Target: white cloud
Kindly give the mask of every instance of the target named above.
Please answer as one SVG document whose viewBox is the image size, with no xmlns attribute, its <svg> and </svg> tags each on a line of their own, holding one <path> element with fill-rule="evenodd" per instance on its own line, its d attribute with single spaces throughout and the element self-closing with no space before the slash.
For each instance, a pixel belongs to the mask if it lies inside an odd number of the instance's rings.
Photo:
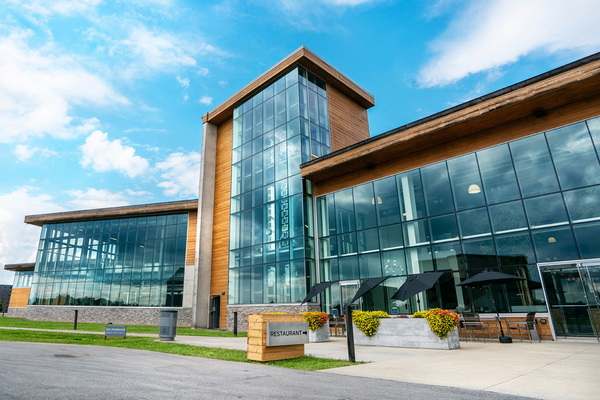
<svg viewBox="0 0 600 400">
<path fill-rule="evenodd" d="M 184 97 L 184 101 L 187 101 L 189 98 L 188 94 L 185 94 Z"/>
<path fill-rule="evenodd" d="M 0 194 L 0 238 L 0 284 L 12 284 L 13 273 L 3 269 L 5 264 L 28 262 L 35 262 L 40 231 L 40 227 L 28 225 L 23 222 L 25 215 L 41 214 L 64 211 L 66 209 L 52 202 L 52 197 L 46 194 L 32 195 L 28 192 L 36 190 L 27 186 L 23 186 L 10 193 Z"/>
<path fill-rule="evenodd" d="M 85 120 L 69 115 L 73 105 L 83 105 L 104 106 L 129 104 L 128 100 L 113 89 L 107 82 L 87 71 L 74 57 L 61 54 L 51 41 L 37 48 L 31 48 L 28 43 L 29 38 L 34 34 L 30 31 L 14 30 L 9 35 L 0 38 L 0 102 L 0 143 L 26 140 L 30 136 L 39 137 L 46 134 L 63 139 L 71 139 L 83 134 L 87 134 L 99 126 L 99 121 L 95 118 Z"/>
<path fill-rule="evenodd" d="M 200 161 L 200 154 L 194 151 L 187 154 L 181 153 L 173 153 L 164 161 L 156 164 L 156 168 L 162 172 L 161 177 L 164 181 L 159 183 L 158 186 L 164 188 L 164 194 L 168 196 L 177 196 L 181 197 L 192 196 L 198 196 Z"/>
<path fill-rule="evenodd" d="M 54 151 L 45 148 L 35 147 L 31 147 L 28 145 L 16 145 L 15 148 L 14 153 L 19 161 L 24 162 L 28 161 L 33 155 L 37 153 L 39 157 L 45 157 L 56 156 L 59 154 Z"/>
<path fill-rule="evenodd" d="M 151 197 L 151 193 L 144 191 L 134 191 L 130 189 L 120 192 L 113 192 L 103 189 L 87 188 L 85 191 L 80 189 L 67 191 L 67 194 L 72 198 L 67 202 L 78 209 L 93 209 L 111 207 L 125 206 L 130 204 L 132 197 Z"/>
<path fill-rule="evenodd" d="M 212 103 L 213 98 L 211 97 L 206 96 L 202 96 L 199 100 L 200 103 L 209 106 L 207 105 L 211 105 Z"/>
<path fill-rule="evenodd" d="M 45 0 L 15 1 L 13 0 L 8 2 L 19 6 L 24 12 L 32 14 L 47 17 L 56 14 L 63 16 L 71 16 L 71 15 L 87 13 L 93 11 L 97 5 L 102 1 L 100 0 L 67 0 L 49 1 Z"/>
<path fill-rule="evenodd" d="M 178 82 L 179 82 L 182 87 L 187 88 L 189 87 L 190 83 L 190 79 L 188 78 L 182 78 L 178 76 L 176 78 Z"/>
<path fill-rule="evenodd" d="M 522 57 L 535 53 L 552 54 L 560 51 L 569 50 L 583 54 L 597 51 L 600 45 L 600 25 L 597 20 L 600 13 L 600 3 L 596 0 L 531 0 L 527 1 L 509 0 L 497 0 L 485 2 L 472 1 L 466 9 L 460 12 L 440 38 L 431 45 L 436 54 L 420 71 L 419 82 L 423 87 L 441 86 L 455 82 L 469 75 L 485 71 L 496 73 L 498 68 L 517 61 Z"/>
<path fill-rule="evenodd" d="M 210 72 L 208 68 L 200 67 L 197 73 L 200 76 L 208 76 L 209 72 Z"/>
<path fill-rule="evenodd" d="M 224 80 L 222 80 L 218 82 L 219 84 L 219 85 L 223 86 L 227 85 L 228 82 Z"/>
<path fill-rule="evenodd" d="M 114 170 L 133 178 L 145 172 L 148 168 L 148 162 L 145 158 L 135 155 L 135 148 L 122 145 L 120 138 L 113 141 L 108 140 L 108 134 L 97 130 L 87 137 L 85 143 L 80 148 L 83 154 L 80 163 L 85 169 L 89 166 L 97 172 L 104 172 Z"/>
</svg>

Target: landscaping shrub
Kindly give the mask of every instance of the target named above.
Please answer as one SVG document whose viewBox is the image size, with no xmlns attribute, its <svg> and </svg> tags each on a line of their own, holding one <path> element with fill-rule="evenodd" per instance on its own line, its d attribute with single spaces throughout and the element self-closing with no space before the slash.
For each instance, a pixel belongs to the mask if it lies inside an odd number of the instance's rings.
<svg viewBox="0 0 600 400">
<path fill-rule="evenodd" d="M 452 311 L 440 309 L 441 308 L 436 308 L 428 310 L 416 312 L 413 316 L 413 318 L 423 318 L 427 319 L 428 323 L 432 330 L 441 340 L 446 338 L 459 323 L 459 319 L 458 314 Z"/>
<path fill-rule="evenodd" d="M 315 311 L 316 312 L 305 312 L 301 313 L 304 317 L 304 321 L 309 323 L 309 327 L 312 332 L 314 332 L 319 329 L 328 321 L 328 317 L 327 313 Z"/>
<path fill-rule="evenodd" d="M 352 314 L 352 318 L 354 323 L 357 327 L 360 330 L 369 338 L 376 334 L 378 327 L 380 324 L 379 318 L 389 318 L 389 314 L 383 311 L 361 311 L 355 310 Z"/>
</svg>

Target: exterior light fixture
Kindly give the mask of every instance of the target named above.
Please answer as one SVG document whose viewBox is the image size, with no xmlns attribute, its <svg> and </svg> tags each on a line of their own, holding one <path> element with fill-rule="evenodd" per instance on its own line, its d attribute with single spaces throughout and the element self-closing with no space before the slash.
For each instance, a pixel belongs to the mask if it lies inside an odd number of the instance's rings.
<svg viewBox="0 0 600 400">
<path fill-rule="evenodd" d="M 476 184 L 473 184 L 469 186 L 468 191 L 469 194 L 476 194 L 481 192 L 481 188 Z"/>
<path fill-rule="evenodd" d="M 553 237 L 549 237 L 547 241 L 549 242 L 547 243 L 556 243 L 556 239 Z"/>
</svg>

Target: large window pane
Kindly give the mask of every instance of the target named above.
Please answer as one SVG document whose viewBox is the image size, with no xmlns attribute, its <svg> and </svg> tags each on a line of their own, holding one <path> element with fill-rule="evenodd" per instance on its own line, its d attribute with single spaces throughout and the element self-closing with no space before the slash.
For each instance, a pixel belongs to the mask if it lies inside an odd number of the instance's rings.
<svg viewBox="0 0 600 400">
<path fill-rule="evenodd" d="M 287 121 L 291 121 L 299 116 L 299 106 L 298 85 L 293 85 L 295 86 L 290 87 L 286 90 L 287 112 Z"/>
<path fill-rule="evenodd" d="M 404 246 L 403 245 L 402 230 L 400 223 L 395 225 L 391 225 L 379 228 L 380 250 L 386 250 Z"/>
<path fill-rule="evenodd" d="M 419 171 L 418 170 L 396 175 L 398 192 L 400 203 L 402 221 L 409 221 L 426 217 L 425 216 L 425 204 Z"/>
<path fill-rule="evenodd" d="M 600 232 L 600 223 L 597 222 L 578 225 L 574 225 L 573 228 L 580 253 L 582 258 L 600 258 L 600 248 L 599 244 Z"/>
<path fill-rule="evenodd" d="M 582 122 L 553 130 L 546 133 L 548 141 L 561 186 L 563 190 L 576 188 L 584 186 L 594 185 L 600 183 L 600 165 L 585 123 Z"/>
<path fill-rule="evenodd" d="M 457 214 L 461 234 L 461 238 L 465 239 L 489 235 L 491 232 L 487 211 L 485 207 L 477 209 L 464 211 Z"/>
<path fill-rule="evenodd" d="M 532 235 L 538 262 L 550 262 L 580 259 L 571 230 L 569 226 L 565 227 L 555 228 L 536 231 L 532 231 Z"/>
<path fill-rule="evenodd" d="M 461 271 L 465 269 L 464 262 L 462 255 L 462 250 L 459 242 L 448 243 L 438 244 L 433 246 L 433 254 L 435 261 L 437 271 L 450 270 L 457 271 Z"/>
<path fill-rule="evenodd" d="M 323 237 L 337 234 L 336 233 L 335 213 L 334 202 L 334 198 L 333 193 L 325 196 L 320 197 L 317 199 L 318 215 L 319 233 L 319 237 Z"/>
<path fill-rule="evenodd" d="M 518 199 L 520 196 L 509 150 L 507 145 L 502 145 L 483 150 L 476 153 L 479 164 L 488 205 L 506 201 Z"/>
<path fill-rule="evenodd" d="M 370 252 L 379 250 L 378 231 L 375 227 L 375 229 L 371 229 L 357 232 L 358 246 L 358 252 L 361 253 Z"/>
<path fill-rule="evenodd" d="M 515 201 L 513 202 L 505 203 L 488 207 L 493 229 L 496 234 L 512 232 L 513 231 L 526 230 L 528 226 L 523 207 L 521 201 Z"/>
<path fill-rule="evenodd" d="M 356 221 L 356 229 L 359 230 L 371 228 L 377 226 L 376 212 L 375 207 L 375 200 L 373 192 L 373 187 L 372 183 L 368 183 L 353 188 L 354 205 Z"/>
<path fill-rule="evenodd" d="M 502 266 L 524 264 L 530 264 L 536 262 L 529 233 L 520 233 L 498 236 L 496 236 L 496 243 L 500 264 Z"/>
<path fill-rule="evenodd" d="M 559 190 L 558 180 L 551 159 L 545 137 L 542 133 L 509 143 L 514 162 L 523 197 L 529 197 L 554 192 Z"/>
<path fill-rule="evenodd" d="M 347 257 L 343 257 L 339 258 L 339 280 L 352 280 L 359 279 L 358 261 L 356 256 L 349 256 Z"/>
<path fill-rule="evenodd" d="M 417 274 L 421 273 L 434 271 L 431 250 L 431 246 L 423 246 L 425 247 L 411 248 L 405 250 L 408 274 Z"/>
<path fill-rule="evenodd" d="M 459 235 L 456 220 L 455 214 L 448 215 L 432 218 L 429 219 L 431 230 L 431 238 L 433 243 L 443 241 L 448 241 L 458 239 Z"/>
<path fill-rule="evenodd" d="M 465 241 L 462 242 L 464 256 L 467 268 L 471 270 L 485 268 L 491 268 L 495 269 L 498 267 L 496 257 L 496 253 L 493 241 L 490 237 L 489 239 L 481 239 Z"/>
<path fill-rule="evenodd" d="M 397 223 L 401 222 L 397 190 L 396 185 L 396 179 L 393 177 L 389 177 L 374 182 L 374 187 L 376 199 L 377 217 L 378 225 L 385 225 Z"/>
<path fill-rule="evenodd" d="M 454 211 L 454 207 L 451 192 L 448 174 L 445 162 L 440 163 L 428 166 L 421 169 L 425 198 L 427 206 L 427 212 L 429 216 L 439 215 Z"/>
<path fill-rule="evenodd" d="M 352 189 L 346 189 L 335 193 L 335 203 L 336 215 L 337 229 L 338 233 L 343 233 L 355 231 L 354 211 L 352 193 Z"/>
<path fill-rule="evenodd" d="M 572 222 L 585 222 L 600 219 L 600 187 L 596 186 L 567 192 L 564 192 L 564 197 L 570 217 Z"/>
<path fill-rule="evenodd" d="M 379 253 L 370 253 L 370 254 L 359 255 L 360 277 L 362 279 L 377 277 L 381 277 L 382 273 L 380 255 Z"/>
<path fill-rule="evenodd" d="M 479 207 L 485 205 L 485 200 L 481 188 L 482 186 L 475 154 L 468 154 L 463 156 L 448 160 L 448 168 L 452 185 L 453 193 L 457 210 L 461 210 Z"/>
<path fill-rule="evenodd" d="M 344 234 L 338 235 L 338 243 L 339 255 L 357 254 L 357 249 L 356 234 L 354 233 Z"/>
<path fill-rule="evenodd" d="M 412 246 L 424 244 L 429 243 L 430 239 L 428 225 L 426 220 L 421 220 L 417 221 L 408 222 L 403 224 L 403 233 L 405 246 Z"/>
<path fill-rule="evenodd" d="M 558 193 L 524 200 L 525 207 L 529 222 L 531 228 L 543 228 L 543 227 L 559 225 L 568 223 L 568 219 L 563 200 L 561 194 Z"/>
<path fill-rule="evenodd" d="M 404 250 L 393 250 L 381 252 L 381 260 L 383 268 L 383 276 L 392 275 L 392 276 L 401 275 L 406 275 L 407 272 L 405 258 L 404 254 Z"/>
</svg>

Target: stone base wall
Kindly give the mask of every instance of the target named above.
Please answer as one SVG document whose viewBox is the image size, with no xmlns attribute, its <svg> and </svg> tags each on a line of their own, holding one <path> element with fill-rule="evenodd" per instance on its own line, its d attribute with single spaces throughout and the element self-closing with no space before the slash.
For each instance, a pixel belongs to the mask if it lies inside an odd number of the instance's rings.
<svg viewBox="0 0 600 400">
<path fill-rule="evenodd" d="M 79 306 L 29 306 L 26 308 L 9 308 L 8 317 L 19 317 L 34 321 L 74 322 L 74 311 L 78 309 L 78 323 L 94 323 L 107 324 L 109 323 L 127 325 L 154 325 L 158 326 L 160 323 L 160 310 L 178 310 L 178 320 L 177 325 L 183 327 L 191 327 L 192 308 L 180 308 L 168 307 L 164 308 L 152 307 L 105 307 L 95 306 L 91 307 Z"/>
<path fill-rule="evenodd" d="M 248 328 L 247 319 L 248 314 L 256 314 L 278 312 L 282 312 L 286 314 L 298 314 L 302 312 L 315 311 L 320 311 L 320 306 L 316 305 L 302 305 L 270 304 L 259 304 L 250 306 L 242 305 L 244 306 L 228 305 L 227 308 L 227 331 L 233 331 L 234 312 L 238 312 L 238 332 L 246 332 Z"/>
<path fill-rule="evenodd" d="M 7 318 L 8 317 L 17 318 L 26 318 L 27 312 L 27 308 L 25 307 L 9 307 L 6 313 Z"/>
</svg>

